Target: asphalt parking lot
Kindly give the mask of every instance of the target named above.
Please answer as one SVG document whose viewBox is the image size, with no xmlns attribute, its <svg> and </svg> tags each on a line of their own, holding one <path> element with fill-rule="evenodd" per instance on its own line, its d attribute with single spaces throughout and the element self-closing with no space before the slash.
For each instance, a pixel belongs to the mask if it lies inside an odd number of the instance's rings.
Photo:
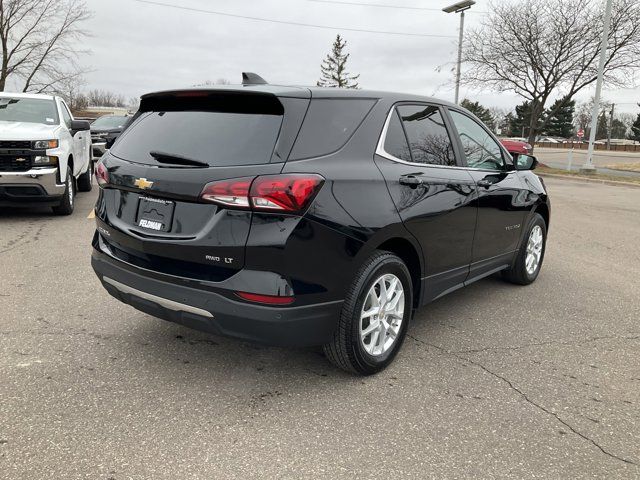
<svg viewBox="0 0 640 480">
<path fill-rule="evenodd" d="M 492 277 L 435 302 L 418 313 L 396 363 L 378 376 L 357 378 L 335 370 L 316 350 L 267 348 L 202 334 L 144 315 L 106 295 L 88 264 L 94 223 L 87 217 L 96 193 L 80 194 L 73 217 L 55 217 L 42 210 L 0 212 L 0 477 L 10 479 L 79 478 L 125 479 L 174 478 L 639 478 L 640 467 L 640 189 L 548 179 L 553 209 L 547 256 L 539 280 L 529 287 L 512 286 Z"/>
</svg>

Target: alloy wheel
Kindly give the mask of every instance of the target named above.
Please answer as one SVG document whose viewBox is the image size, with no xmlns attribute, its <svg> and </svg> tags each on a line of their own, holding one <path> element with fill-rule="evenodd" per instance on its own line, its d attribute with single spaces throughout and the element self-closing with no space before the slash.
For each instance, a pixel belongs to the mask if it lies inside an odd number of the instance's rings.
<svg viewBox="0 0 640 480">
<path fill-rule="evenodd" d="M 398 277 L 392 274 L 384 274 L 375 281 L 367 293 L 361 312 L 359 327 L 360 341 L 365 351 L 372 356 L 380 356 L 389 351 L 395 343 L 400 331 L 404 315 L 404 289 L 402 283 Z"/>
<path fill-rule="evenodd" d="M 530 233 L 526 248 L 525 267 L 528 274 L 533 275 L 538 269 L 542 255 L 543 245 L 543 233 L 541 228 L 539 225 L 535 225 L 532 229 Z"/>
</svg>

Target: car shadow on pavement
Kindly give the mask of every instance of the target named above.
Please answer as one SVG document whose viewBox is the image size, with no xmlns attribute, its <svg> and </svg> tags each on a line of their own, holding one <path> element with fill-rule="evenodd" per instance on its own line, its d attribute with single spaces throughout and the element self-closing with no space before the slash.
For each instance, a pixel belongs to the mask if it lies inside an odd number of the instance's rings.
<svg viewBox="0 0 640 480">
<path fill-rule="evenodd" d="M 49 217 L 56 218 L 50 207 L 0 207 L 0 219 L 5 218 L 9 219 L 16 218 L 20 219 L 23 218 L 28 218 Z"/>
<path fill-rule="evenodd" d="M 239 382 L 248 385 L 278 383 L 285 381 L 290 385 L 302 381 L 307 384 L 310 378 L 325 378 L 348 382 L 358 382 L 363 378 L 342 371 L 332 366 L 324 356 L 320 347 L 308 348 L 291 348 L 266 346 L 200 332 L 137 312 L 132 314 L 130 335 L 139 346 L 139 353 L 155 364 L 154 375 L 166 376 L 173 381 L 189 378 L 207 381 Z M 462 309 L 475 310 L 477 297 L 485 297 L 490 292 L 501 295 L 517 287 L 506 284 L 497 277 L 491 277 L 454 293 L 420 309 L 414 319 L 408 333 L 424 339 L 445 339 L 451 335 L 451 322 L 458 321 L 458 332 L 465 331 L 465 322 L 473 322 L 473 319 L 461 320 L 458 313 Z M 410 355 L 407 345 L 413 339 L 407 338 L 398 359 L 404 362 L 420 361 Z M 384 378 L 393 374 L 396 367 L 394 362 L 388 369 L 371 378 Z"/>
</svg>

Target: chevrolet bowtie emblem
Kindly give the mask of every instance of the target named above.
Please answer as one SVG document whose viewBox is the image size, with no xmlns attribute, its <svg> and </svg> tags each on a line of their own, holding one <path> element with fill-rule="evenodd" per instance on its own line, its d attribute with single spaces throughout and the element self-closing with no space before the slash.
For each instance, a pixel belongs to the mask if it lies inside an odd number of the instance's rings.
<svg viewBox="0 0 640 480">
<path fill-rule="evenodd" d="M 139 178 L 135 180 L 134 185 L 139 188 L 142 189 L 146 189 L 150 188 L 153 184 L 155 182 L 149 181 L 145 178 Z"/>
</svg>

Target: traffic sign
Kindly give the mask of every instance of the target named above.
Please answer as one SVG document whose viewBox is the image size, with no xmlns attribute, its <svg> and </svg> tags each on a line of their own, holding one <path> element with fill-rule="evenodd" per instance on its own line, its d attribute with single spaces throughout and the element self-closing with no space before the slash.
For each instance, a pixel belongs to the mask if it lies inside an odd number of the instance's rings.
<svg viewBox="0 0 640 480">
<path fill-rule="evenodd" d="M 584 131 L 583 129 L 579 129 L 577 132 L 577 137 L 582 138 L 584 137 Z"/>
</svg>

